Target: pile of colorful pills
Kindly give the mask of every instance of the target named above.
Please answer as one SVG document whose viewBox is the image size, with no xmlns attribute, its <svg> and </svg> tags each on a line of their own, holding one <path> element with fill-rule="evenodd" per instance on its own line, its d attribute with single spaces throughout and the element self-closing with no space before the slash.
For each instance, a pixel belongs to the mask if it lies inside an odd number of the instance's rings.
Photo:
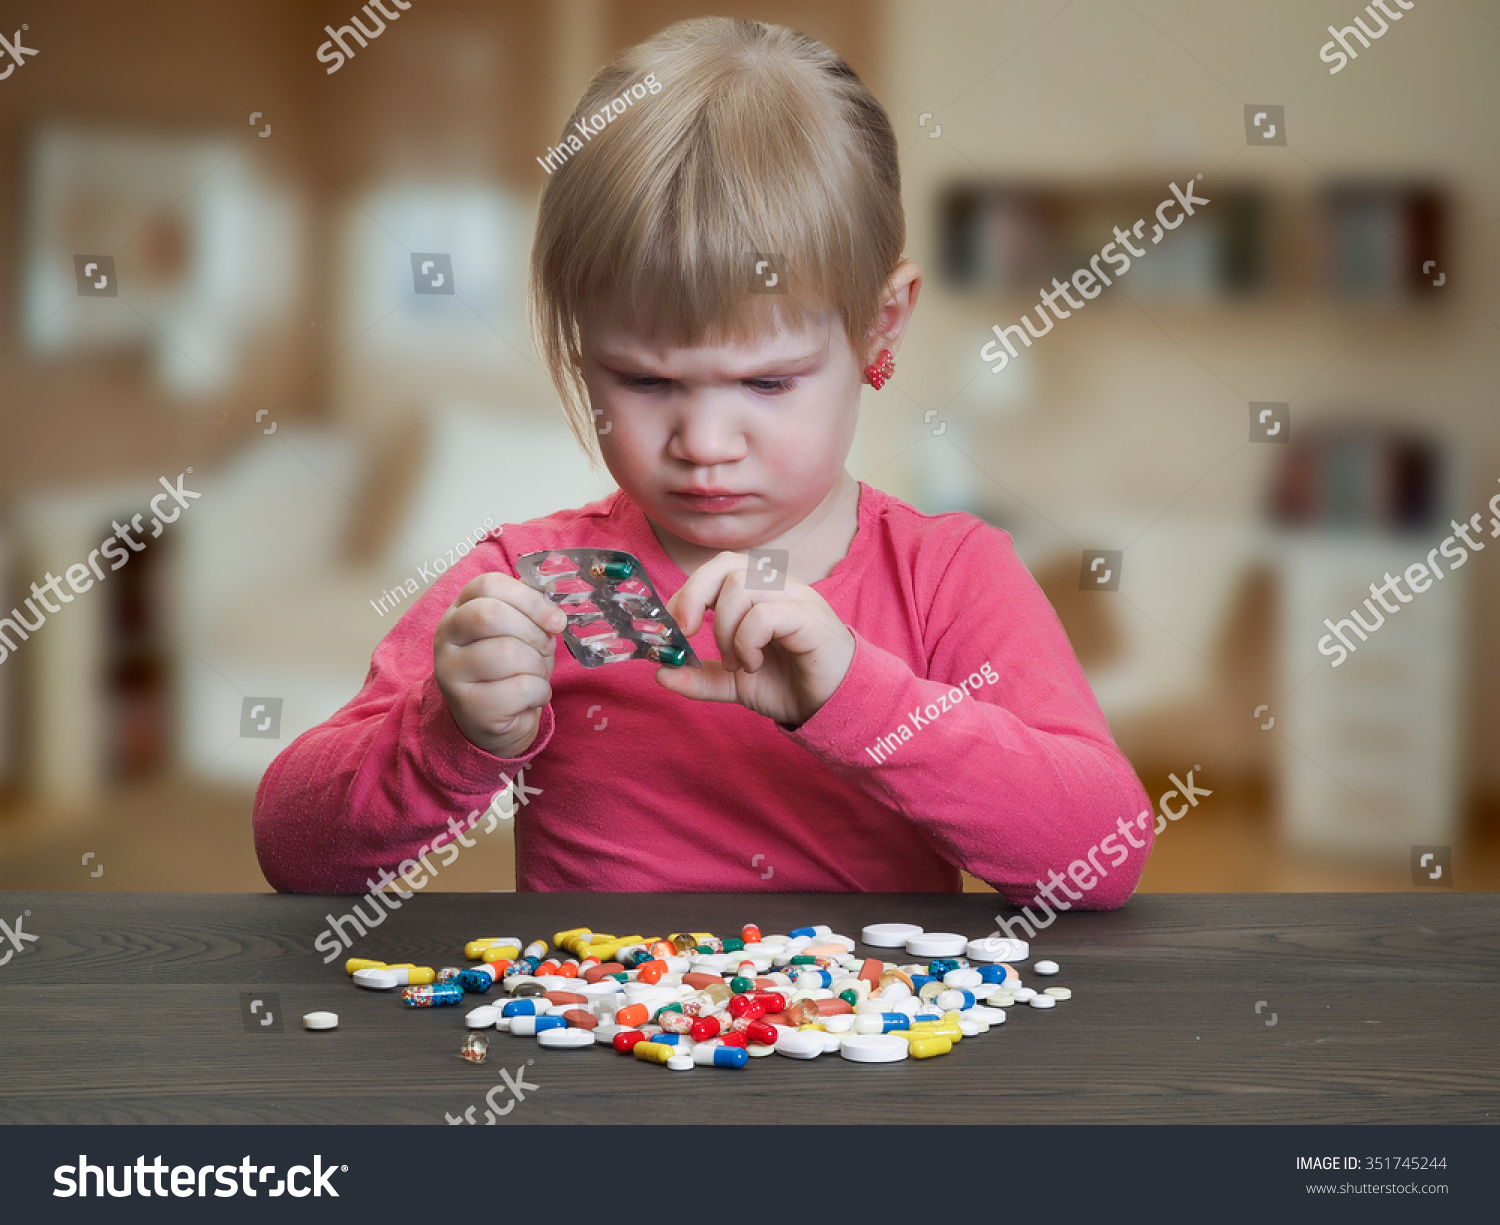
<svg viewBox="0 0 1500 1225">
<path fill-rule="evenodd" d="M 555 933 L 551 942 L 497 936 L 470 941 L 463 950 L 472 967 L 431 968 L 350 958 L 344 966 L 357 985 L 376 990 L 400 989 L 403 1003 L 413 1008 L 456 1005 L 473 996 L 496 996 L 470 1010 L 464 1020 L 469 1031 L 495 1029 L 557 1049 L 601 1046 L 681 1072 L 698 1067 L 744 1068 L 750 1059 L 776 1054 L 804 1060 L 835 1053 L 852 1062 L 875 1063 L 935 1057 L 1005 1021 L 1005 1009 L 1021 1003 L 1045 1010 L 1072 996 L 1065 986 L 1031 990 L 1009 962 L 1029 959 L 1027 942 L 992 937 L 975 941 L 954 933 L 928 933 L 910 924 L 875 924 L 862 929 L 866 946 L 901 950 L 918 961 L 903 964 L 855 955 L 856 942 L 823 926 L 798 928 L 785 935 L 765 935 L 749 924 L 734 938 L 700 932 L 620 937 L 578 928 Z M 469 1034 L 462 1054 L 481 1061 L 488 1046 L 478 1033 Z M 1037 973 L 1057 974 L 1055 962 L 1037 962 Z"/>
</svg>

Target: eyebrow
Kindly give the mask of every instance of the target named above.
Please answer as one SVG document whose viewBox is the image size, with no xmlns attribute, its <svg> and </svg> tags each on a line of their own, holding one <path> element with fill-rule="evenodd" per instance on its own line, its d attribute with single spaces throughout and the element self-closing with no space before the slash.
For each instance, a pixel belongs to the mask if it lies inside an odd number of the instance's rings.
<svg viewBox="0 0 1500 1225">
<path fill-rule="evenodd" d="M 758 371 L 778 370 L 810 364 L 826 356 L 826 349 L 820 348 L 803 354 L 773 357 L 754 364 L 753 369 Z M 620 373 L 642 373 L 651 363 L 637 360 L 634 356 L 620 355 L 596 351 L 595 359 L 601 364 Z M 731 376 L 737 378 L 753 378 L 762 376 L 754 373 L 745 373 Z M 646 377 L 670 378 L 674 376 L 651 374 Z"/>
</svg>

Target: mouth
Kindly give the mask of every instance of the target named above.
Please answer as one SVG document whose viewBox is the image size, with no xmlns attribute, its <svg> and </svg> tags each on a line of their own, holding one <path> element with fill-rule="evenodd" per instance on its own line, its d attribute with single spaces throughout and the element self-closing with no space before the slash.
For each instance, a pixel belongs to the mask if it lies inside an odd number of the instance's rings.
<svg viewBox="0 0 1500 1225">
<path fill-rule="evenodd" d="M 722 513 L 735 509 L 748 500 L 753 495 L 714 489 L 693 489 L 681 491 L 672 491 L 669 496 L 676 502 L 690 510 L 700 513 Z"/>
</svg>

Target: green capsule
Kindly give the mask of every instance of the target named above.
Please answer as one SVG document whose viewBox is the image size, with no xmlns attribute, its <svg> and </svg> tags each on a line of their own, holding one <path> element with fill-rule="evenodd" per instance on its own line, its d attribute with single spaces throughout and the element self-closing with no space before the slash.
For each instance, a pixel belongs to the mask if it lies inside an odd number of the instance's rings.
<svg viewBox="0 0 1500 1225">
<path fill-rule="evenodd" d="M 816 958 L 808 955 L 795 955 L 790 960 L 790 965 L 810 965 L 815 963 Z"/>
<path fill-rule="evenodd" d="M 697 954 L 712 955 L 716 952 L 709 946 L 705 945 L 697 945 L 696 950 Z"/>
<path fill-rule="evenodd" d="M 686 664 L 688 657 L 687 651 L 677 648 L 654 645 L 649 648 L 647 653 L 650 660 L 674 667 L 680 667 Z"/>
<path fill-rule="evenodd" d="M 737 938 L 726 938 L 722 940 L 723 948 L 725 952 L 741 951 L 744 947 L 744 940 Z"/>
<path fill-rule="evenodd" d="M 857 991 L 850 989 L 839 993 L 838 998 L 847 1002 L 853 1007 L 857 1007 L 860 998 Z"/>
<path fill-rule="evenodd" d="M 594 561 L 590 567 L 590 574 L 597 578 L 624 579 L 631 577 L 635 568 L 633 562 L 626 560 L 606 560 L 601 558 Z"/>
<path fill-rule="evenodd" d="M 605 976 L 618 982 L 623 983 L 630 981 L 628 974 L 624 972 L 618 972 Z"/>
<path fill-rule="evenodd" d="M 659 1018 L 663 1013 L 674 1012 L 681 1013 L 684 1011 L 680 1003 L 674 1002 L 666 1005 L 656 1011 L 653 1016 L 653 1020 Z"/>
<path fill-rule="evenodd" d="M 735 994 L 746 994 L 754 990 L 754 984 L 752 980 L 748 978 L 738 976 L 731 979 L 729 983 L 730 990 Z"/>
</svg>

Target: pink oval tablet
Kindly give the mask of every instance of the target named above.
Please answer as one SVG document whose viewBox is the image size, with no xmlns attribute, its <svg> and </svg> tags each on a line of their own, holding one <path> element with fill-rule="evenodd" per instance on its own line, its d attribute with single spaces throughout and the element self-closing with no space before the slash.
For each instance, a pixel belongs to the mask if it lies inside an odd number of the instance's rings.
<svg viewBox="0 0 1500 1225">
<path fill-rule="evenodd" d="M 843 945 L 815 945 L 806 947 L 801 950 L 801 955 L 814 956 L 837 956 L 841 957 L 847 955 L 848 950 Z"/>
<path fill-rule="evenodd" d="M 569 603 L 562 606 L 563 610 L 567 616 L 580 618 L 597 616 L 601 615 L 601 611 L 597 605 L 590 600 Z"/>
<path fill-rule="evenodd" d="M 588 641 L 594 639 L 614 637 L 615 633 L 614 627 L 607 621 L 600 619 L 600 620 L 576 626 L 570 628 L 570 632 L 581 641 Z"/>
<path fill-rule="evenodd" d="M 564 578 L 550 584 L 552 596 L 573 597 L 578 599 L 593 595 L 593 587 L 588 581 L 581 578 Z"/>
<path fill-rule="evenodd" d="M 620 582 L 616 588 L 616 598 L 627 597 L 635 599 L 650 600 L 651 596 L 650 590 L 638 579 L 631 578 Z"/>
</svg>

